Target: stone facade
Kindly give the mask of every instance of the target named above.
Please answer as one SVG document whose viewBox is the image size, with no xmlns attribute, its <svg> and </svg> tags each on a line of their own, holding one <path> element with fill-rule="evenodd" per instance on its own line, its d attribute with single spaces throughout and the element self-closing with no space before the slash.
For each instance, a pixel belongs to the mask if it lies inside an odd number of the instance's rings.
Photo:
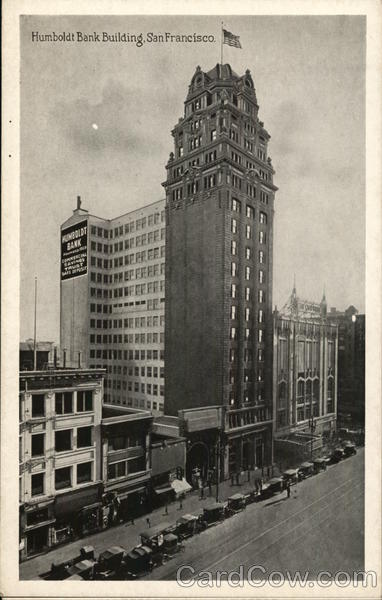
<svg viewBox="0 0 382 600">
<path fill-rule="evenodd" d="M 240 77 L 227 65 L 217 65 L 210 72 L 204 72 L 198 67 L 192 78 L 185 104 L 185 112 L 173 129 L 174 149 L 167 164 L 166 197 L 166 264 L 165 351 L 166 413 L 176 415 L 178 410 L 220 405 L 226 407 L 226 430 L 228 434 L 226 472 L 235 472 L 258 461 L 269 464 L 272 459 L 272 393 L 272 266 L 274 193 L 277 189 L 273 183 L 274 170 L 267 152 L 269 136 L 258 116 L 258 107 L 253 81 L 249 71 Z M 255 456 L 255 448 L 261 445 L 263 450 Z"/>
</svg>

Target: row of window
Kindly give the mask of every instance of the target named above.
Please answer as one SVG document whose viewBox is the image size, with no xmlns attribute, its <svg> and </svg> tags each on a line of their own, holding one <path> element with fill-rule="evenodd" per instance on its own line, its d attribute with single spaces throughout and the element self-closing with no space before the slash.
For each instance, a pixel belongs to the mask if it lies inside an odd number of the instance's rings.
<svg viewBox="0 0 382 600">
<path fill-rule="evenodd" d="M 54 472 L 55 490 L 60 490 L 73 487 L 73 466 L 56 469 Z M 80 463 L 75 466 L 76 472 L 76 483 L 77 485 L 93 481 L 93 462 L 88 462 L 86 463 Z M 45 495 L 45 473 L 38 473 L 31 476 L 31 495 L 34 496 Z"/>
<path fill-rule="evenodd" d="M 144 300 L 140 302 L 135 302 L 135 304 L 147 305 L 147 311 L 158 310 L 160 307 L 160 303 L 163 303 L 165 299 L 163 298 L 158 298 L 148 299 L 147 302 Z M 112 306 L 107 304 L 98 304 L 90 303 L 90 312 L 95 313 L 112 314 Z M 127 288 L 120 288 L 116 297 L 122 297 L 124 289 L 124 296 L 130 296 L 134 294 L 134 286 Z M 115 306 L 122 307 L 122 304 L 114 305 Z M 127 304 L 124 305 L 127 306 Z"/>
<path fill-rule="evenodd" d="M 241 201 L 235 198 L 231 198 L 231 210 L 234 212 L 241 213 L 242 211 L 242 205 Z M 253 219 L 255 214 L 254 208 L 250 205 L 246 205 L 246 211 L 245 213 L 247 218 Z M 262 224 L 267 224 L 267 215 L 265 212 L 261 211 L 259 213 L 259 223 Z"/>
<path fill-rule="evenodd" d="M 137 230 L 145 228 L 147 224 L 147 226 L 151 226 L 156 225 L 165 220 L 165 211 L 163 210 L 160 212 L 154 213 L 146 217 L 141 218 L 121 226 L 116 227 L 110 231 L 106 229 L 92 225 L 91 228 L 91 235 L 97 235 L 98 237 L 109 238 L 117 237 L 127 233 L 131 233 Z"/>
<path fill-rule="evenodd" d="M 238 285 L 232 282 L 231 287 L 231 297 L 235 300 L 238 296 Z M 265 302 L 265 294 L 264 290 L 260 289 L 259 291 L 258 289 L 258 302 L 261 303 Z M 251 290 L 249 287 L 245 287 L 244 294 L 245 300 L 249 302 L 251 295 Z"/>
<path fill-rule="evenodd" d="M 134 473 L 145 471 L 146 465 L 145 456 L 118 462 L 108 465 L 108 480 L 116 479 L 127 476 Z"/>
<path fill-rule="evenodd" d="M 134 238 L 125 239 L 124 241 L 115 242 L 113 245 L 106 245 L 95 241 L 91 241 L 91 250 L 108 254 L 112 254 L 114 252 L 120 252 L 127 249 L 153 243 L 153 242 L 165 239 L 165 229 L 163 228 L 152 231 L 147 234 L 138 235 Z"/>
<path fill-rule="evenodd" d="M 89 352 L 89 357 L 93 359 L 97 358 L 107 360 L 132 360 L 127 358 L 127 353 L 134 352 L 137 354 L 144 352 L 143 350 L 132 350 L 110 349 L 91 348 Z M 158 350 L 147 350 L 145 354 L 150 354 L 150 359 L 148 355 L 147 360 L 163 360 L 162 355 L 162 349 L 159 354 Z M 134 338 L 128 342 L 130 343 L 134 343 Z M 147 339 L 145 343 L 153 343 L 155 342 L 147 342 Z M 143 343 L 145 342 L 136 342 L 139 343 Z"/>
<path fill-rule="evenodd" d="M 232 240 L 231 243 L 231 253 L 234 257 L 238 254 L 237 249 L 238 251 L 238 244 L 236 240 Z M 263 250 L 262 250 L 258 252 L 258 262 L 261 264 L 265 263 L 265 254 Z M 248 261 L 252 258 L 252 248 L 246 246 L 245 251 L 245 257 Z"/>
<path fill-rule="evenodd" d="M 155 316 L 129 318 L 121 319 L 110 319 L 100 320 L 90 319 L 90 328 L 99 328 L 108 329 L 117 328 L 121 329 L 122 327 L 127 328 L 155 327 L 164 325 L 164 315 L 153 315 Z"/>
<path fill-rule="evenodd" d="M 231 265 L 231 276 L 233 277 L 237 277 L 238 275 L 238 265 L 236 262 L 232 262 Z M 265 272 L 261 268 L 258 272 L 258 282 L 261 284 L 265 282 Z M 249 281 L 251 278 L 251 267 L 246 265 L 245 270 L 245 280 Z"/>
<path fill-rule="evenodd" d="M 162 332 L 159 333 L 155 332 L 150 333 L 130 334 L 116 334 L 108 336 L 104 335 L 101 340 L 101 335 L 97 335 L 97 338 L 94 334 L 90 334 L 89 338 L 91 344 L 100 343 L 107 344 L 111 343 L 115 344 L 130 343 L 142 344 L 149 343 L 147 344 L 155 343 L 164 343 L 164 333 Z"/>
<path fill-rule="evenodd" d="M 128 381 L 124 380 L 115 379 L 111 381 L 105 381 L 105 388 L 110 388 L 116 390 L 120 390 L 122 389 L 126 391 L 133 392 L 158 396 L 164 397 L 164 385 L 157 386 L 159 384 L 144 383 Z"/>
<path fill-rule="evenodd" d="M 267 236 L 265 231 L 260 230 L 258 233 L 258 240 L 260 244 L 266 244 L 266 240 Z M 231 230 L 233 234 L 237 234 L 238 232 L 238 224 L 237 220 L 233 218 L 231 221 Z M 248 224 L 245 227 L 245 235 L 246 239 L 252 239 L 252 226 Z"/>
<path fill-rule="evenodd" d="M 136 367 L 129 366 L 113 365 L 113 367 L 108 370 L 110 373 L 119 374 L 129 375 L 131 377 L 135 376 L 136 377 L 160 378 L 164 378 L 164 367 L 148 366 L 134 366 Z"/>
<path fill-rule="evenodd" d="M 231 308 L 231 319 L 234 320 L 238 319 L 238 308 L 236 305 L 232 305 Z M 244 308 L 244 317 L 245 321 L 249 321 L 251 318 L 251 311 L 249 307 Z M 258 312 L 258 322 L 261 323 L 264 321 L 264 311 L 260 309 Z"/>
<path fill-rule="evenodd" d="M 114 393 L 112 398 L 108 393 L 105 393 L 105 402 L 111 402 L 114 404 L 125 405 L 123 406 L 133 407 L 156 411 L 163 412 L 164 408 L 163 403 L 156 400 L 149 400 L 142 398 L 134 398 L 130 397 L 126 398 L 122 398 L 118 396 Z"/>
<path fill-rule="evenodd" d="M 239 336 L 239 330 L 237 327 L 233 326 L 230 329 L 230 339 L 233 340 L 237 340 Z M 252 335 L 255 332 L 248 327 L 247 326 L 244 330 L 243 334 L 244 340 L 248 340 L 252 339 Z M 258 341 L 261 342 L 263 341 L 263 330 L 259 329 L 258 332 Z M 230 358 L 231 363 L 233 359 Z"/>
<path fill-rule="evenodd" d="M 69 414 L 67 413 L 74 414 L 74 392 L 55 392 L 55 415 Z M 77 391 L 76 398 L 76 412 L 79 413 L 93 411 L 93 393 L 90 389 L 85 391 Z M 46 398 L 44 394 L 32 394 L 32 417 L 44 417 L 46 413 Z"/>
</svg>

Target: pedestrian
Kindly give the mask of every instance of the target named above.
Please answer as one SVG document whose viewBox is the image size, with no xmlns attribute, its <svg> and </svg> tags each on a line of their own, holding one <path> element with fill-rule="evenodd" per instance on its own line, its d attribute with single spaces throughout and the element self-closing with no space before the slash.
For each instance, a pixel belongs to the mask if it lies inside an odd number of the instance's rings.
<svg viewBox="0 0 382 600">
<path fill-rule="evenodd" d="M 287 498 L 290 498 L 291 491 L 290 489 L 291 485 L 289 479 L 286 484 Z"/>
<path fill-rule="evenodd" d="M 180 500 L 179 509 L 182 509 L 183 507 L 183 502 L 184 496 L 185 495 L 181 494 L 179 500 Z"/>
<path fill-rule="evenodd" d="M 165 514 L 168 515 L 168 505 L 166 502 L 165 507 Z"/>
<path fill-rule="evenodd" d="M 239 478 L 240 475 L 238 471 L 236 474 L 236 485 L 240 486 L 238 485 L 240 485 Z"/>
<path fill-rule="evenodd" d="M 148 528 L 151 528 L 151 522 L 149 516 L 148 518 L 147 516 L 146 521 Z"/>
</svg>

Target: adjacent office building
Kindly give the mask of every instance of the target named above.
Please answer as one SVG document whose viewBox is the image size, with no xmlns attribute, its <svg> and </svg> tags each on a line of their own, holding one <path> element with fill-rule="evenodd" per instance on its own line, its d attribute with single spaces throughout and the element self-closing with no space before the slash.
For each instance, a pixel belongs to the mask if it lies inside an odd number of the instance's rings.
<svg viewBox="0 0 382 600">
<path fill-rule="evenodd" d="M 177 415 L 180 409 L 196 409 L 202 407 L 223 407 L 226 439 L 224 462 L 224 475 L 255 465 L 270 464 L 272 451 L 272 265 L 274 196 L 277 189 L 273 182 L 274 170 L 267 150 L 270 136 L 258 116 L 258 106 L 253 79 L 248 69 L 243 75 L 237 75 L 228 64 L 218 65 L 208 72 L 198 67 L 192 77 L 185 103 L 184 113 L 172 131 L 174 146 L 167 164 L 166 195 L 166 257 L 165 352 L 166 414 Z M 212 429 L 219 429 L 219 411 L 212 418 Z M 211 445 L 216 441 L 214 432 L 211 437 Z M 196 418 L 201 424 L 204 418 L 200 415 Z"/>
<path fill-rule="evenodd" d="M 359 313 L 355 306 L 349 306 L 343 313 L 332 307 L 327 315 L 330 322 L 338 325 L 338 417 L 343 425 L 347 425 L 363 427 L 365 416 L 365 315 Z"/>
<path fill-rule="evenodd" d="M 82 208 L 79 198 L 77 207 L 69 219 L 61 226 L 61 330 L 60 341 L 62 365 L 68 367 L 106 368 L 105 402 L 151 410 L 155 414 L 164 414 L 164 334 L 165 224 L 164 201 L 159 201 L 113 219 L 105 220 L 90 214 Z"/>
<path fill-rule="evenodd" d="M 309 454 L 322 447 L 323 439 L 334 433 L 336 425 L 338 368 L 338 335 L 337 326 L 328 319 L 325 295 L 320 304 L 298 298 L 295 286 L 291 295 L 281 311 L 275 310 L 274 315 L 273 386 L 274 412 L 274 431 L 276 455 L 285 458 L 290 455 L 303 457 L 305 453 Z"/>
</svg>

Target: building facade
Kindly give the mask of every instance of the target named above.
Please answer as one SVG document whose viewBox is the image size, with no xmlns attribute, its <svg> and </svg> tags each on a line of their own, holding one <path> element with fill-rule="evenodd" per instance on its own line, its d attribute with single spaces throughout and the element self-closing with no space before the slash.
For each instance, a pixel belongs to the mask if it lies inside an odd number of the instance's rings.
<svg viewBox="0 0 382 600">
<path fill-rule="evenodd" d="M 318 449 L 322 446 L 322 437 L 330 436 L 336 429 L 338 365 L 338 343 L 337 326 L 327 318 L 327 308 L 325 296 L 319 304 L 297 298 L 295 286 L 291 295 L 283 310 L 274 312 L 273 396 L 274 408 L 274 434 L 276 455 L 294 453 L 298 455 Z"/>
<path fill-rule="evenodd" d="M 101 461 L 101 414 L 104 372 L 100 370 L 69 370 L 27 371 L 20 373 L 19 422 L 19 468 L 20 552 L 22 559 L 71 537 L 73 529 L 79 534 L 90 530 L 97 525 L 98 514 L 97 510 L 101 497 L 102 468 Z M 89 518 L 95 511 L 96 517 Z"/>
<path fill-rule="evenodd" d="M 164 201 L 159 201 L 111 220 L 105 220 L 92 215 L 82 208 L 80 201 L 72 216 L 61 226 L 62 257 L 61 262 L 61 317 L 60 340 L 62 364 L 67 367 L 106 368 L 105 387 L 105 402 L 150 410 L 155 414 L 164 414 L 164 334 L 165 224 Z M 72 246 L 77 242 L 79 247 Z"/>
<path fill-rule="evenodd" d="M 269 135 L 258 116 L 258 106 L 253 81 L 249 71 L 240 77 L 227 65 L 218 65 L 206 73 L 197 67 L 190 84 L 183 115 L 173 129 L 174 147 L 167 164 L 166 195 L 166 261 L 165 350 L 166 414 L 177 415 L 180 409 L 193 409 L 219 405 L 225 408 L 228 472 L 235 472 L 256 461 L 269 464 L 272 460 L 272 265 L 274 196 L 277 189 L 273 183 L 274 171 L 268 153 Z"/>
<path fill-rule="evenodd" d="M 364 426 L 365 416 L 365 315 L 359 313 L 355 306 L 349 306 L 345 311 L 341 312 L 332 307 L 327 315 L 330 322 L 338 325 L 338 416 L 343 425 Z"/>
</svg>

